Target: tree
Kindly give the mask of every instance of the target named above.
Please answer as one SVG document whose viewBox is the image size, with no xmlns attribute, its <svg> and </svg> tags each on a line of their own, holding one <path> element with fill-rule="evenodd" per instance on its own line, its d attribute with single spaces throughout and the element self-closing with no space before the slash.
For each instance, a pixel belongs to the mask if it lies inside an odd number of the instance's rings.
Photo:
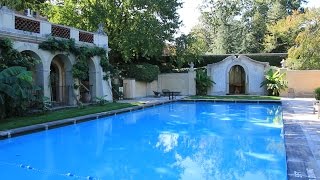
<svg viewBox="0 0 320 180">
<path fill-rule="evenodd" d="M 318 53 L 320 49 L 318 45 L 320 41 L 319 39 L 320 31 L 319 33 L 320 14 L 319 9 L 308 9 L 303 13 L 294 10 L 291 15 L 285 18 L 278 21 L 274 24 L 267 27 L 270 32 L 265 39 L 265 46 L 267 52 L 288 52 L 288 57 L 286 65 L 292 69 L 320 69 L 320 57 Z"/>
<path fill-rule="evenodd" d="M 319 26 L 320 21 L 319 17 L 320 17 L 319 9 L 309 13 L 308 14 L 311 19 L 305 18 L 302 25 L 303 31 L 299 32 L 294 42 L 296 44 L 289 49 L 288 53 L 287 66 L 292 69 L 309 70 L 320 70 L 320 45 L 319 47 L 320 41 L 320 24 Z"/>
<path fill-rule="evenodd" d="M 27 9 L 27 8 L 35 10 L 39 10 L 43 2 L 44 4 L 45 0 L 0 0 L 0 7 L 3 6 L 8 6 L 8 7 L 16 10 L 20 10 Z"/>
<path fill-rule="evenodd" d="M 110 48 L 113 50 L 110 53 L 110 60 L 114 65 L 136 60 L 140 57 L 149 57 L 161 55 L 164 45 L 164 41 L 173 41 L 173 35 L 180 24 L 177 10 L 181 4 L 176 0 L 151 0 L 147 1 L 135 0 L 83 0 L 77 1 L 69 0 L 65 0 L 63 5 L 57 5 L 47 4 L 42 13 L 48 16 L 49 20 L 52 22 L 76 27 L 85 30 L 92 31 L 96 31 L 99 23 L 103 23 L 105 26 L 105 30 L 109 37 Z"/>
<path fill-rule="evenodd" d="M 184 64 L 188 64 L 197 62 L 201 61 L 201 56 L 204 52 L 203 48 L 202 50 L 203 45 L 201 40 L 196 38 L 193 34 L 184 35 L 183 33 L 180 37 L 176 38 L 175 45 L 176 48 L 175 49 L 176 60 L 178 65 L 178 68 L 181 68 Z"/>
<path fill-rule="evenodd" d="M 303 29 L 302 25 L 307 21 L 313 18 L 314 18 L 310 11 L 308 11 L 305 13 L 301 13 L 297 11 L 294 11 L 291 15 L 284 18 L 280 20 L 273 24 L 269 24 L 268 27 L 269 34 L 267 34 L 264 40 L 265 51 L 268 52 L 287 52 L 291 46 L 292 47 L 295 43 L 295 39 L 300 32 L 304 30 Z"/>
<path fill-rule="evenodd" d="M 301 4 L 305 0 L 245 0 L 247 1 L 239 0 L 207 0 L 202 7 L 201 12 L 201 21 L 202 27 L 205 27 L 210 36 L 210 47 L 209 51 L 216 54 L 243 53 L 256 53 L 263 52 L 265 47 L 264 44 L 265 37 L 268 32 L 267 24 L 272 24 L 278 20 L 287 16 L 295 10 L 300 9 Z"/>
</svg>

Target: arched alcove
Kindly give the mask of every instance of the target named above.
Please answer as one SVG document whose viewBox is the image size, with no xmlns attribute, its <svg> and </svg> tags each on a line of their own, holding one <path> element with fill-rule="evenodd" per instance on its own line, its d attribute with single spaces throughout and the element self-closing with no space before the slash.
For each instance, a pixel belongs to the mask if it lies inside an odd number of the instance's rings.
<svg viewBox="0 0 320 180">
<path fill-rule="evenodd" d="M 42 82 L 42 76 L 41 74 L 43 70 L 43 64 L 41 59 L 39 55 L 35 52 L 31 50 L 24 50 L 20 52 L 22 53 L 21 54 L 31 57 L 37 60 L 38 61 L 36 65 L 35 63 L 35 66 L 28 69 L 28 71 L 32 71 L 32 76 L 34 81 L 33 81 L 35 85 L 37 85 L 41 87 L 45 86 L 44 85 Z"/>
<path fill-rule="evenodd" d="M 229 84 L 229 94 L 245 94 L 246 92 L 246 74 L 244 68 L 240 65 L 235 65 L 231 67 L 228 74 Z"/>
<path fill-rule="evenodd" d="M 52 60 L 50 65 L 49 86 L 51 98 L 51 100 L 54 104 L 55 105 L 71 105 L 73 101 L 73 86 L 72 69 L 72 65 L 70 60 L 67 56 L 62 54 L 57 54 L 59 55 L 54 56 Z"/>
</svg>

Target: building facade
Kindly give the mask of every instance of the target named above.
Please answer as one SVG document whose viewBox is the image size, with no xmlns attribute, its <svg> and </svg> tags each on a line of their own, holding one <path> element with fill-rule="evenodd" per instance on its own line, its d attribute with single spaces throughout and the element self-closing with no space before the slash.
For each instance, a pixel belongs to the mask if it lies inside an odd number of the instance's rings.
<svg viewBox="0 0 320 180">
<path fill-rule="evenodd" d="M 267 70 L 270 68 L 269 63 L 256 61 L 244 55 L 237 56 L 230 56 L 219 62 L 207 65 L 207 72 L 209 77 L 210 75 L 211 80 L 215 82 L 212 87 L 208 90 L 208 95 L 227 95 L 238 94 L 259 95 L 263 95 L 266 93 L 265 87 L 260 87 L 261 83 L 265 80 L 264 76 Z"/>
<path fill-rule="evenodd" d="M 39 86 L 43 89 L 43 95 L 49 98 L 58 105 L 75 105 L 79 100 L 83 102 L 88 102 L 93 100 L 97 97 L 103 97 L 107 100 L 112 100 L 112 93 L 110 81 L 103 80 L 105 73 L 100 65 L 100 57 L 96 56 L 88 59 L 88 64 L 89 78 L 84 82 L 80 82 L 73 78 L 72 72 L 72 68 L 75 63 L 76 59 L 74 55 L 67 52 L 52 52 L 40 49 L 39 48 L 39 43 L 45 41 L 50 37 L 54 37 L 58 39 L 74 39 L 77 46 L 87 46 L 92 47 L 96 46 L 104 48 L 108 51 L 108 36 L 100 30 L 99 33 L 94 33 L 80 30 L 70 27 L 50 23 L 43 18 L 39 18 L 37 15 L 33 16 L 29 14 L 21 14 L 4 7 L 0 8 L 0 38 L 8 38 L 14 41 L 14 48 L 31 56 L 40 62 L 32 69 L 35 84 Z M 75 84 L 84 86 L 81 88 L 75 88 Z"/>
</svg>

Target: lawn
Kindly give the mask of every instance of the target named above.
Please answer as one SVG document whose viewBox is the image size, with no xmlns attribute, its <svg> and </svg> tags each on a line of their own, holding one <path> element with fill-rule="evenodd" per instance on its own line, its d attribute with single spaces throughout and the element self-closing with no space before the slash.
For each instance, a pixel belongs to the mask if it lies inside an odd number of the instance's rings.
<svg viewBox="0 0 320 180">
<path fill-rule="evenodd" d="M 108 103 L 106 104 L 101 106 L 97 105 L 87 106 L 83 108 L 72 108 L 55 111 L 49 112 L 42 114 L 20 117 L 15 117 L 2 120 L 0 120 L 0 130 L 6 130 L 21 127 L 37 124 L 53 121 L 69 118 L 87 115 L 102 112 L 114 110 L 119 109 L 136 106 L 136 104 L 124 103 Z"/>
<path fill-rule="evenodd" d="M 190 96 L 187 98 L 192 99 L 210 99 L 232 100 L 280 100 L 280 97 L 274 96 L 260 96 L 244 95 L 228 95 L 226 96 Z"/>
</svg>

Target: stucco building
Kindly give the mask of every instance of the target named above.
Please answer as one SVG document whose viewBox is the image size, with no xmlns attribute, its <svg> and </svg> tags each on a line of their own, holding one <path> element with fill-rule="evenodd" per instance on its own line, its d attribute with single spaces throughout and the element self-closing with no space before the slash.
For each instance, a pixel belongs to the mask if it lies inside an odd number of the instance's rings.
<svg viewBox="0 0 320 180">
<path fill-rule="evenodd" d="M 265 95 L 265 87 L 260 87 L 261 83 L 265 78 L 264 76 L 267 70 L 270 68 L 269 63 L 256 61 L 244 55 L 237 56 L 230 56 L 219 62 L 207 65 L 207 71 L 212 81 L 216 82 L 208 91 L 208 95 L 215 95 L 238 94 L 261 95 Z"/>
<path fill-rule="evenodd" d="M 3 6 L 0 10 L 0 38 L 10 38 L 14 43 L 14 48 L 20 52 L 24 52 L 33 57 L 39 60 L 39 63 L 32 69 L 35 83 L 43 89 L 43 95 L 50 98 L 54 102 L 59 105 L 73 105 L 77 102 L 76 98 L 81 99 L 84 101 L 89 101 L 94 99 L 94 97 L 103 97 L 108 100 L 112 100 L 112 94 L 110 82 L 103 79 L 104 73 L 100 64 L 100 57 L 96 56 L 88 59 L 88 65 L 89 77 L 87 81 L 83 83 L 88 92 L 82 92 L 80 88 L 74 88 L 74 84 L 77 83 L 72 74 L 72 68 L 75 63 L 75 56 L 68 52 L 52 52 L 40 49 L 38 44 L 52 37 L 66 39 L 74 39 L 77 46 L 96 46 L 104 48 L 108 51 L 108 37 L 102 32 L 96 33 L 84 31 L 70 27 L 54 24 L 53 24 L 42 18 L 28 14 L 24 15 L 11 10 Z M 88 95 L 91 97 L 83 97 Z"/>
</svg>

